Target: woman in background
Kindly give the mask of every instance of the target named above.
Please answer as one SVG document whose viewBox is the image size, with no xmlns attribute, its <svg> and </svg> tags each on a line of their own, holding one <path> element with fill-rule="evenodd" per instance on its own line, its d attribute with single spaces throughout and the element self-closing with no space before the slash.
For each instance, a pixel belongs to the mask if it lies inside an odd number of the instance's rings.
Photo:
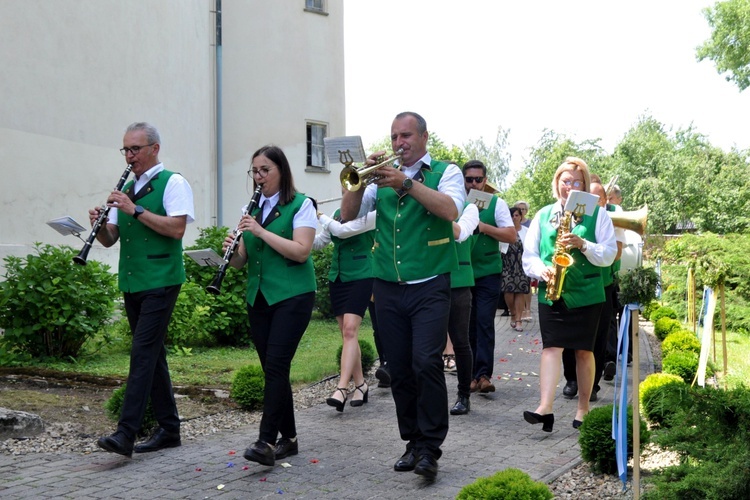
<svg viewBox="0 0 750 500">
<path fill-rule="evenodd" d="M 509 245 L 506 252 L 502 254 L 503 266 L 501 278 L 501 290 L 504 294 L 505 301 L 511 314 L 511 327 L 520 332 L 524 331 L 522 317 L 524 309 L 526 296 L 530 293 L 530 280 L 523 270 L 522 258 L 523 252 L 523 240 L 527 232 L 527 228 L 521 225 L 522 213 L 518 207 L 511 207 L 510 212 L 517 234 L 517 239 L 515 243 Z"/>
<path fill-rule="evenodd" d="M 320 249 L 333 242 L 334 246 L 329 275 L 329 290 L 332 308 L 342 334 L 343 342 L 340 369 L 340 378 L 335 391 L 325 402 L 330 406 L 335 407 L 337 411 L 342 412 L 351 393 L 350 406 L 357 407 L 368 402 L 369 388 L 366 383 L 362 369 L 361 355 L 358 337 L 359 328 L 369 304 L 372 293 L 373 278 L 372 267 L 372 248 L 374 244 L 375 212 L 371 212 L 362 217 L 344 223 L 340 223 L 339 210 L 335 211 L 332 219 L 324 214 L 319 214 L 319 221 L 323 229 L 315 238 L 313 248 Z M 350 393 L 348 388 L 351 378 L 355 384 L 354 390 Z"/>
</svg>

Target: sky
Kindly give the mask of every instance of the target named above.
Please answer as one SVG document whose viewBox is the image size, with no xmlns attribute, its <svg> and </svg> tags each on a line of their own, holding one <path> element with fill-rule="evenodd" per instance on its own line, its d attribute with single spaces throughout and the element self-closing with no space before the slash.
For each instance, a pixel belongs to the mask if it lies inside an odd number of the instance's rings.
<svg viewBox="0 0 750 500">
<path fill-rule="evenodd" d="M 474 138 L 493 145 L 499 127 L 508 130 L 512 171 L 518 171 L 547 128 L 578 142 L 596 138 L 609 154 L 641 116 L 651 116 L 673 132 L 691 126 L 717 147 L 750 149 L 750 138 L 745 120 L 750 116 L 750 91 L 742 92 L 716 71 L 712 61 L 696 62 L 695 49 L 710 37 L 710 29 L 701 11 L 715 2 L 694 0 L 655 0 L 645 1 L 579 0 L 349 0 L 344 2 L 344 22 L 346 81 L 346 135 L 361 135 L 365 148 L 389 135 L 392 118 L 400 111 L 414 111 L 425 117 L 429 131 L 449 145 L 461 146 Z"/>
</svg>

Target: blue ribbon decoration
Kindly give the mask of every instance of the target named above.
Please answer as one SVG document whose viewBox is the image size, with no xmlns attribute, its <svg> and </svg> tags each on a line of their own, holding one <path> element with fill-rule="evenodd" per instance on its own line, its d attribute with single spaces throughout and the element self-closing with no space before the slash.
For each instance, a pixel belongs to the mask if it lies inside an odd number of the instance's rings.
<svg viewBox="0 0 750 500">
<path fill-rule="evenodd" d="M 628 439 L 627 411 L 628 405 L 628 377 L 627 360 L 630 340 L 629 335 L 631 319 L 631 311 L 640 309 L 638 304 L 628 304 L 623 308 L 618 336 L 618 350 L 620 366 L 618 372 L 619 376 L 615 378 L 613 414 L 612 419 L 612 437 L 616 442 L 616 457 L 619 477 L 623 484 L 623 492 L 627 487 L 627 461 Z M 619 398 L 618 395 L 618 379 L 619 378 Z"/>
</svg>

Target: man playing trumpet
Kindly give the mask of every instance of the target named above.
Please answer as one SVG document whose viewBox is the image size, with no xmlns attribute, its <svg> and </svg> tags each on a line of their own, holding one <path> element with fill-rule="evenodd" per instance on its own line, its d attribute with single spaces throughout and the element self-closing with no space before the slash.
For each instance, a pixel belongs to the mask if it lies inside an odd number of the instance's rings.
<svg viewBox="0 0 750 500">
<path fill-rule="evenodd" d="M 346 192 L 343 197 L 341 211 L 342 219 L 351 220 L 376 208 L 377 216 L 373 263 L 375 305 L 384 349 L 387 356 L 401 439 L 407 442 L 405 454 L 393 465 L 395 471 L 412 471 L 430 480 L 436 477 L 442 444 L 448 432 L 448 404 L 442 357 L 446 341 L 450 303 L 450 272 L 458 267 L 452 224 L 462 211 L 465 197 L 461 172 L 456 165 L 432 160 L 427 150 L 428 134 L 425 121 L 418 113 L 404 112 L 396 115 L 391 128 L 391 141 L 394 152 L 403 149 L 398 168 L 388 166 L 378 169 L 377 178 L 366 189 Z M 368 165 L 374 165 L 382 151 L 369 156 Z"/>
</svg>

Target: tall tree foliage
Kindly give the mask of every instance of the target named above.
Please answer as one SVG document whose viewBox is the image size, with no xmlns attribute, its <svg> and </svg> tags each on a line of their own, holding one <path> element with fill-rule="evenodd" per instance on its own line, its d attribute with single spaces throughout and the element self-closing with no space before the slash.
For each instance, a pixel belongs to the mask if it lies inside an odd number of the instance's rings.
<svg viewBox="0 0 750 500">
<path fill-rule="evenodd" d="M 501 190 L 509 184 L 508 174 L 510 169 L 511 154 L 508 150 L 509 140 L 508 142 L 509 131 L 498 126 L 495 142 L 490 145 L 486 144 L 483 138 L 477 139 L 473 139 L 463 145 L 463 149 L 469 158 L 479 160 L 483 162 L 487 168 L 488 180 Z"/>
<path fill-rule="evenodd" d="M 750 85 L 750 0 L 729 0 L 716 3 L 713 7 L 706 8 L 703 12 L 712 30 L 710 39 L 696 49 L 696 56 L 699 61 L 709 59 L 713 61 L 719 74 L 724 74 L 727 81 L 734 82 L 742 92 Z"/>
</svg>

